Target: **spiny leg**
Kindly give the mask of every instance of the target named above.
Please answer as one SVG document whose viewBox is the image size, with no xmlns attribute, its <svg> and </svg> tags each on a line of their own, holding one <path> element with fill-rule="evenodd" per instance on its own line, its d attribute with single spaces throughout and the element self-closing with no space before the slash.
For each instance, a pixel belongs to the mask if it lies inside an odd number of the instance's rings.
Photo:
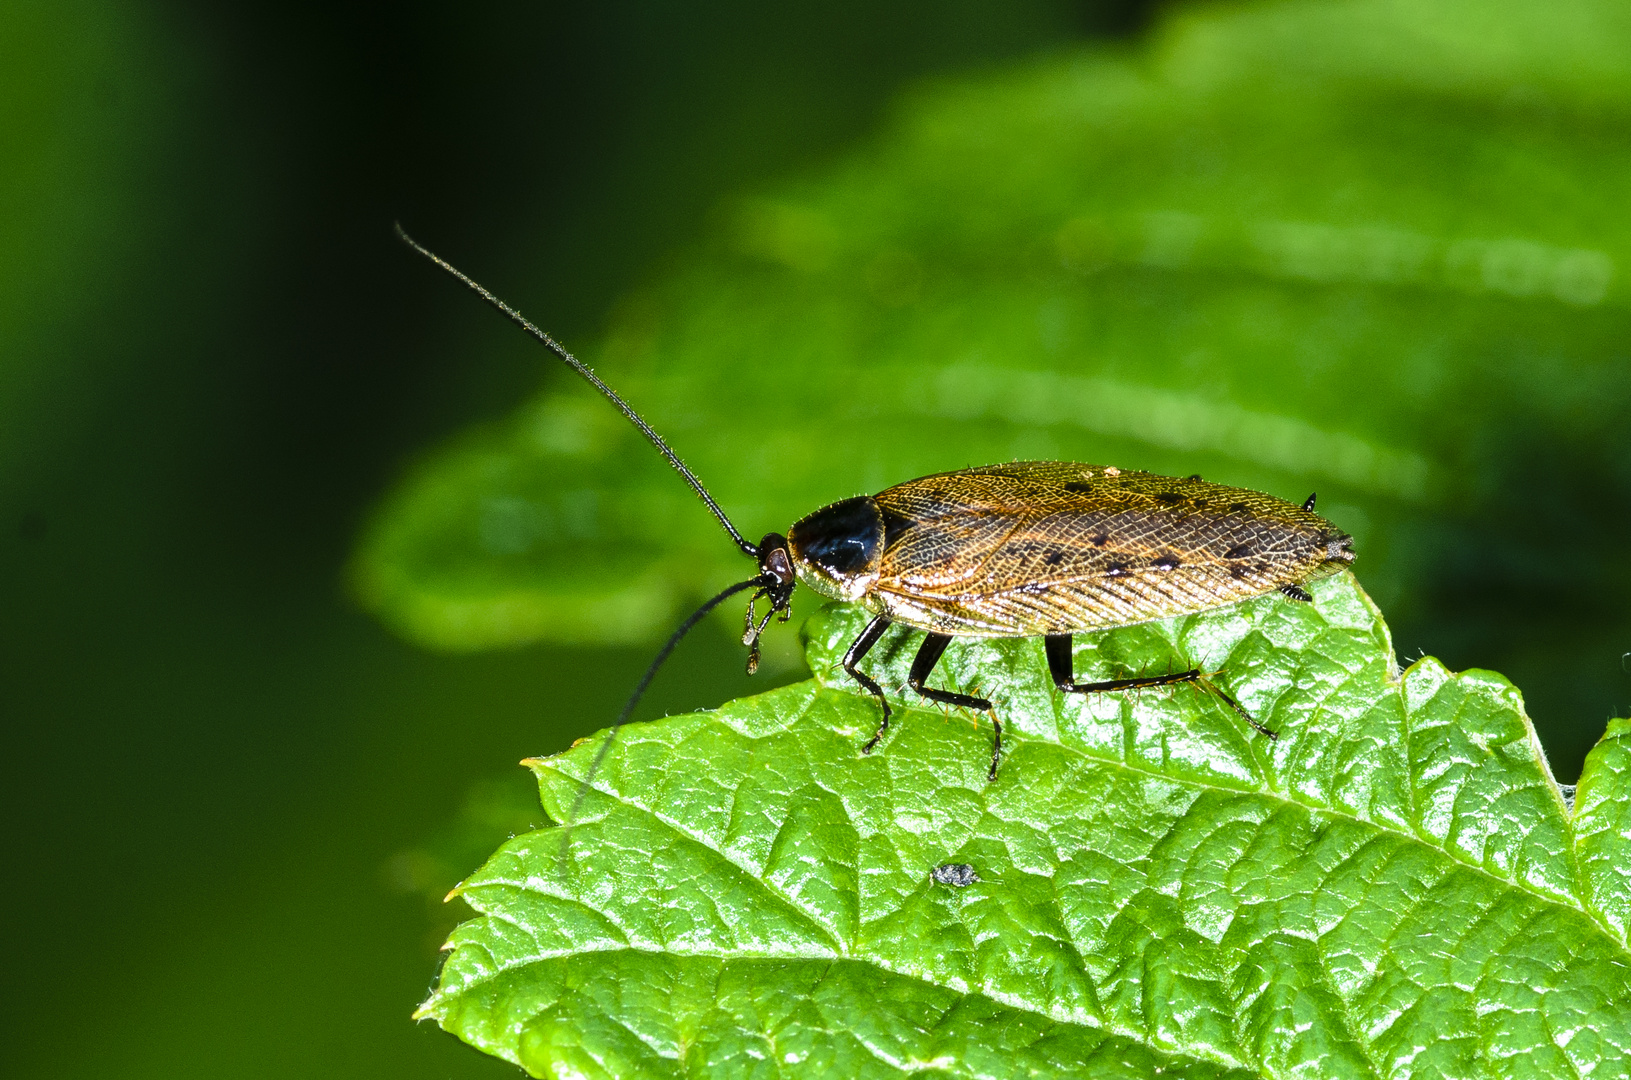
<svg viewBox="0 0 1631 1080">
<path fill-rule="evenodd" d="M 1231 707 L 1255 730 L 1271 739 L 1277 739 L 1277 734 L 1260 723 L 1231 696 L 1215 685 L 1205 673 L 1197 669 L 1157 676 L 1130 678 L 1089 683 L 1078 683 L 1074 681 L 1073 666 L 1072 635 L 1068 634 L 1045 635 L 1044 646 L 1050 674 L 1056 686 L 1061 692 L 1086 694 L 1172 685 L 1182 683 L 1195 683 L 1215 695 Z"/>
<path fill-rule="evenodd" d="M 1163 686 L 1203 680 L 1203 673 L 1197 669 L 1155 676 L 1138 677 L 1089 683 L 1074 682 L 1072 642 L 1072 634 L 1051 634 L 1044 637 L 1044 646 L 1050 674 L 1057 688 L 1066 693 L 1095 693 Z"/>
<path fill-rule="evenodd" d="M 1203 675 L 1195 680 L 1201 686 L 1219 698 L 1237 712 L 1252 728 L 1272 741 L 1278 738 L 1277 732 L 1267 728 L 1253 717 L 1235 698 L 1220 688 L 1207 677 Z"/>
<path fill-rule="evenodd" d="M 891 710 L 878 683 L 860 670 L 857 665 L 882 636 L 891 623 L 885 614 L 874 617 L 853 642 L 843 657 L 842 664 L 843 669 L 879 701 L 882 711 L 881 723 L 876 733 L 862 748 L 862 754 L 869 754 L 883 737 L 889 725 Z"/>
<path fill-rule="evenodd" d="M 994 745 L 988 780 L 995 781 L 1000 760 L 1002 728 L 991 702 L 976 696 L 930 688 L 924 684 L 952 639 L 948 635 L 929 633 L 921 645 L 910 670 L 908 681 L 911 688 L 921 696 L 938 703 L 984 711 L 991 717 L 995 731 Z"/>
</svg>

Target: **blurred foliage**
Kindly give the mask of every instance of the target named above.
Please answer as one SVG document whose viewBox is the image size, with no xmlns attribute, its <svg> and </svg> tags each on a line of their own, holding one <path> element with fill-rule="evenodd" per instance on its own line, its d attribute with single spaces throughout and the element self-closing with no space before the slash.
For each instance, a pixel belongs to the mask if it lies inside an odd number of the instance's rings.
<svg viewBox="0 0 1631 1080">
<path fill-rule="evenodd" d="M 52 369 L 64 359 L 59 343 L 88 302 L 106 313 L 111 294 L 124 284 L 133 242 L 150 228 L 136 212 L 155 159 L 174 130 L 162 111 L 165 88 L 136 77 L 145 53 L 159 51 L 153 20 L 89 0 L 43 3 L 16 0 L 5 4 L 0 49 L 0 208 L 0 386 L 0 481 L 11 479 L 20 458 L 41 453 L 40 436 L 58 436 L 66 418 L 82 412 L 89 387 L 84 376 L 102 357 L 70 356 L 68 370 Z M 37 409 L 53 405 L 48 423 L 40 423 Z"/>
<path fill-rule="evenodd" d="M 386 885 L 395 893 L 418 896 L 426 902 L 428 919 L 436 947 L 457 922 L 469 915 L 464 905 L 451 905 L 449 893 L 471 866 L 478 865 L 487 855 L 493 843 L 540 827 L 542 814 L 532 793 L 516 783 L 491 778 L 473 783 L 456 815 L 423 841 L 394 853 L 383 866 Z"/>
<path fill-rule="evenodd" d="M 1344 2 L 1192 9 L 1134 52 L 1097 48 L 920 91 L 872 145 L 819 176 L 722 207 L 710 241 L 624 302 L 586 356 L 665 435 L 752 538 L 833 500 L 930 472 L 1015 458 L 1065 458 L 1212 478 L 1298 500 L 1317 488 L 1322 511 L 1357 537 L 1357 573 L 1404 631 L 1403 648 L 1426 644 L 1457 662 L 1508 666 L 1554 710 L 1566 702 L 1592 730 L 1624 689 L 1615 635 L 1627 626 L 1623 539 L 1631 518 L 1631 276 L 1631 14 L 1622 5 Z M 357 590 L 385 620 L 419 642 L 455 651 L 534 641 L 644 641 L 671 624 L 681 603 L 744 574 L 747 566 L 679 481 L 612 409 L 559 373 L 511 418 L 472 432 L 419 466 L 382 508 L 356 559 Z"/>
<path fill-rule="evenodd" d="M 479 790 L 466 814 L 458 806 L 477 779 L 503 771 L 537 811 L 518 757 L 560 747 L 618 708 L 645 650 L 559 648 L 435 657 L 384 634 L 336 588 L 360 519 L 411 452 L 513 404 L 537 382 L 534 354 L 448 346 L 485 317 L 405 258 L 389 236 L 393 216 L 474 244 L 484 266 L 527 259 L 566 333 L 597 323 L 638 272 L 697 231 L 701 206 L 827 157 L 870 129 L 895 87 L 924 73 L 1009 60 L 1097 27 L 1138 22 L 1092 18 L 1100 0 L 910 0 L 883 13 L 859 0 L 769 6 L 742 0 L 398 4 L 99 0 L 0 0 L 0 469 L 0 715 L 8 722 L 0 769 L 4 922 L 20 927 L 0 1001 L 6 1075 L 71 1078 L 388 1076 L 431 1080 L 514 1074 L 406 1014 L 424 995 L 436 957 L 421 892 L 445 874 L 439 896 L 520 823 Z M 647 705 L 680 712 L 741 693 L 740 657 L 723 638 L 698 637 Z"/>
<path fill-rule="evenodd" d="M 578 822 L 512 839 L 458 893 L 484 914 L 456 930 L 438 988 L 422 1011 L 465 1039 L 540 1076 L 903 1076 L 928 1067 L 943 1076 L 1222 1077 L 1545 1077 L 1625 1073 L 1631 1036 L 1624 723 L 1598 749 L 1572 809 L 1550 773 L 1516 691 L 1489 671 L 1455 675 L 1430 658 L 1400 672 L 1381 616 L 1347 573 L 1315 584 L 1313 605 L 1268 596 L 1231 609 L 1112 631 L 1078 649 L 1077 668 L 1093 680 L 1166 665 L 1210 667 L 1280 737 L 1267 741 L 1198 687 L 1083 697 L 1056 693 L 1037 641 L 966 642 L 950 651 L 936 684 L 990 694 L 1005 721 L 1007 752 L 999 779 L 986 783 L 988 734 L 902 693 L 915 644 L 902 628 L 881 641 L 870 669 L 902 697 L 887 743 L 863 760 L 856 750 L 877 725 L 878 707 L 840 667 L 844 651 L 869 616 L 853 607 L 828 606 L 805 625 L 814 681 L 626 730 L 596 777 Z M 546 809 L 557 822 L 568 814 L 601 741 L 534 763 Z M 932 867 L 968 863 L 981 880 L 959 889 L 930 880 Z"/>
</svg>

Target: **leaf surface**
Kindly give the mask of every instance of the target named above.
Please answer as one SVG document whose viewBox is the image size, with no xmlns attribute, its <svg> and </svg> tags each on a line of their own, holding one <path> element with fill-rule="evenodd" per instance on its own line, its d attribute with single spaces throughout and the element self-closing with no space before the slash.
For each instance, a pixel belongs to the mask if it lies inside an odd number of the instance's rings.
<svg viewBox="0 0 1631 1080">
<path fill-rule="evenodd" d="M 458 890 L 482 915 L 456 930 L 438 988 L 421 1011 L 464 1039 L 542 1076 L 896 1076 L 930 1067 L 948 1076 L 1445 1077 L 1618 1076 L 1631 1067 L 1631 968 L 1625 778 L 1631 725 L 1618 720 L 1590 759 L 1572 817 L 1512 686 L 1492 672 L 1451 673 L 1429 658 L 1400 673 L 1381 617 L 1346 573 L 1315 585 L 1312 605 L 1269 597 L 1212 612 L 1077 639 L 1076 671 L 1093 679 L 1200 664 L 1280 736 L 1270 742 L 1197 687 L 1079 697 L 1054 692 L 1037 641 L 957 642 L 932 682 L 989 694 L 1006 724 L 1008 747 L 997 783 L 986 783 L 990 727 L 966 712 L 923 709 L 903 697 L 888 739 L 869 758 L 857 754 L 879 714 L 836 665 L 865 616 L 841 605 L 822 609 L 803 630 L 814 679 L 722 707 L 623 729 L 569 833 L 550 827 L 512 840 Z M 546 811 L 561 821 L 599 744 L 597 738 L 534 765 Z M 915 640 L 893 629 L 866 664 L 892 694 L 903 686 Z M 929 871 L 947 862 L 971 864 L 981 880 L 962 888 L 933 883 Z"/>
</svg>

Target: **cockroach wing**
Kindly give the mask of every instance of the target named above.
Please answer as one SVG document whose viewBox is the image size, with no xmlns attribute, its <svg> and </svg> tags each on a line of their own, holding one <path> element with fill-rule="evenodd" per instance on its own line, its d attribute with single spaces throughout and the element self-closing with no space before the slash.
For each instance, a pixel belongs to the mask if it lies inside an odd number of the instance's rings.
<svg viewBox="0 0 1631 1080">
<path fill-rule="evenodd" d="M 1076 463 L 1019 462 L 923 477 L 891 488 L 874 497 L 885 521 L 885 548 L 871 603 L 897 621 L 923 629 L 952 635 L 1008 637 L 1087 631 L 1207 610 L 1331 573 L 1352 559 L 1347 537 L 1313 512 L 1261 493 L 1199 481 Z"/>
</svg>

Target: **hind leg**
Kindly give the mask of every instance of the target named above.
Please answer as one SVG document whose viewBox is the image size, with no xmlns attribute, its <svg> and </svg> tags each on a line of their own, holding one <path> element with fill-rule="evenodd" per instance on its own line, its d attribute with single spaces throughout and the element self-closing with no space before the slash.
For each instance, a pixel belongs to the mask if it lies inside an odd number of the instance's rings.
<svg viewBox="0 0 1631 1080">
<path fill-rule="evenodd" d="M 1271 739 L 1277 738 L 1277 734 L 1261 724 L 1231 696 L 1218 687 L 1198 668 L 1159 676 L 1129 678 L 1089 683 L 1078 683 L 1074 680 L 1073 667 L 1072 635 L 1068 634 L 1045 635 L 1044 646 L 1050 674 L 1057 688 L 1062 692 L 1086 694 L 1155 687 L 1185 683 L 1195 683 L 1222 700 L 1241 716 L 1253 729 Z"/>
</svg>

